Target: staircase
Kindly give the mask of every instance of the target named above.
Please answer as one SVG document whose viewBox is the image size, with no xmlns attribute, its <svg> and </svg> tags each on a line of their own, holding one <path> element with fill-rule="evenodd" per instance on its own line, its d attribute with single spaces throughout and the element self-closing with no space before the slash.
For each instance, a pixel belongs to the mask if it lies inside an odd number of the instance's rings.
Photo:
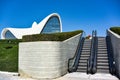
<svg viewBox="0 0 120 80">
<path fill-rule="evenodd" d="M 97 73 L 109 73 L 109 67 L 108 58 L 107 51 L 106 38 L 104 37 L 98 37 L 98 46 L 97 59 Z"/>
<path fill-rule="evenodd" d="M 80 58 L 77 70 L 77 72 L 85 72 L 86 74 L 87 70 L 87 61 L 90 55 L 90 54 L 91 40 L 89 39 L 85 39 L 84 41 L 83 48 L 82 49 Z"/>
</svg>

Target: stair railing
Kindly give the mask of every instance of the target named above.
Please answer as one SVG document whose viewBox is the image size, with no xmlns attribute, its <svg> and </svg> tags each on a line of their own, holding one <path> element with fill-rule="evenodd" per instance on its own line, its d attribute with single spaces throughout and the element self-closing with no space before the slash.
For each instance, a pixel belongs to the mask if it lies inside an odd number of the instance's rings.
<svg viewBox="0 0 120 80">
<path fill-rule="evenodd" d="M 111 41 L 110 36 L 107 36 L 106 38 L 107 46 L 108 58 L 109 66 L 109 70 L 112 75 L 116 74 L 115 73 L 115 69 L 114 58 L 113 56 L 115 56 L 113 54 L 113 50 Z"/>
<path fill-rule="evenodd" d="M 94 38 L 94 29 L 92 32 L 92 37 L 90 50 L 90 56 L 87 62 L 87 73 L 91 73 L 92 65 L 91 67 L 92 63 L 93 52 L 93 48 Z"/>
<path fill-rule="evenodd" d="M 69 59 L 68 62 L 68 71 L 71 72 L 75 72 L 77 69 L 80 57 L 81 53 L 81 52 L 85 38 L 84 39 L 85 34 L 84 36 L 85 33 L 83 32 L 81 37 L 80 37 L 78 45 L 75 53 L 74 57 Z"/>
<path fill-rule="evenodd" d="M 93 30 L 92 33 L 91 48 L 90 49 L 90 56 L 87 62 L 87 74 L 88 74 L 93 72 L 92 68 L 93 68 L 94 61 L 96 56 L 95 46 L 96 48 L 96 38 L 97 32 Z"/>
<path fill-rule="evenodd" d="M 93 53 L 94 51 L 93 56 L 93 61 L 91 73 L 93 74 L 97 72 L 97 56 L 98 44 L 97 31 L 95 31 L 94 44 L 94 49 Z"/>
</svg>

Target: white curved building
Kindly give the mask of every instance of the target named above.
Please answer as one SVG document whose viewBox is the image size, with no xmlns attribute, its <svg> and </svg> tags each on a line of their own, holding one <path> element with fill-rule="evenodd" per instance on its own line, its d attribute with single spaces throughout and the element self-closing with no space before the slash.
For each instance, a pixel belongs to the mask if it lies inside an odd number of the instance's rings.
<svg viewBox="0 0 120 80">
<path fill-rule="evenodd" d="M 46 33 L 46 34 L 58 32 L 62 32 L 62 25 L 61 20 L 59 14 L 55 13 L 49 15 L 38 24 L 35 22 L 34 21 L 31 28 L 4 28 L 2 31 L 1 35 L 1 39 L 22 39 L 22 36 L 25 35 L 37 34 Z"/>
</svg>

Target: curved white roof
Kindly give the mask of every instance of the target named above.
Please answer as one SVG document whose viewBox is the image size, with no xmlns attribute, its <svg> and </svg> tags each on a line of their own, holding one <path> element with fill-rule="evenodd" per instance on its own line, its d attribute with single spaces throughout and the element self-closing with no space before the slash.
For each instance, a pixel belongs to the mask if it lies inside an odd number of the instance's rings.
<svg viewBox="0 0 120 80">
<path fill-rule="evenodd" d="M 5 34 L 8 30 L 9 31 L 18 39 L 22 39 L 22 36 L 25 35 L 38 34 L 40 34 L 45 25 L 50 18 L 54 16 L 57 16 L 60 22 L 60 32 L 62 32 L 62 25 L 61 20 L 59 14 L 55 13 L 49 15 L 38 24 L 35 22 L 34 21 L 31 28 L 4 28 L 2 31 L 1 35 L 1 39 L 5 39 Z"/>
</svg>

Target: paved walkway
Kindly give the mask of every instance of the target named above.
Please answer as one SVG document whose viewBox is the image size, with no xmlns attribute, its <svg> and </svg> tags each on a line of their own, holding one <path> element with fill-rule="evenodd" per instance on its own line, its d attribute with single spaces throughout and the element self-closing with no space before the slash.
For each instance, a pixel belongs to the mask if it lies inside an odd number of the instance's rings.
<svg viewBox="0 0 120 80">
<path fill-rule="evenodd" d="M 98 73 L 93 75 L 88 75 L 84 73 L 81 73 L 76 72 L 72 73 L 69 73 L 65 75 L 62 77 L 55 79 L 52 80 L 120 80 L 114 76 L 113 76 L 109 74 L 102 74 Z M 34 80 L 36 79 L 24 78 L 18 77 L 18 73 L 12 73 L 4 72 L 0 72 L 0 80 Z"/>
<path fill-rule="evenodd" d="M 62 78 L 54 79 L 55 80 L 120 80 L 114 76 L 110 74 L 105 74 L 97 73 L 93 75 L 90 75 L 89 73 L 89 75 L 85 73 L 81 73 L 75 72 L 74 73 L 70 73 L 65 75 L 66 76 L 60 77 Z"/>
<path fill-rule="evenodd" d="M 10 72 L 4 72 L 0 71 L 0 80 L 33 80 L 35 79 L 25 78 L 27 79 L 19 77 L 18 74 L 19 73 L 10 73 L 12 72 L 8 73 Z"/>
</svg>

